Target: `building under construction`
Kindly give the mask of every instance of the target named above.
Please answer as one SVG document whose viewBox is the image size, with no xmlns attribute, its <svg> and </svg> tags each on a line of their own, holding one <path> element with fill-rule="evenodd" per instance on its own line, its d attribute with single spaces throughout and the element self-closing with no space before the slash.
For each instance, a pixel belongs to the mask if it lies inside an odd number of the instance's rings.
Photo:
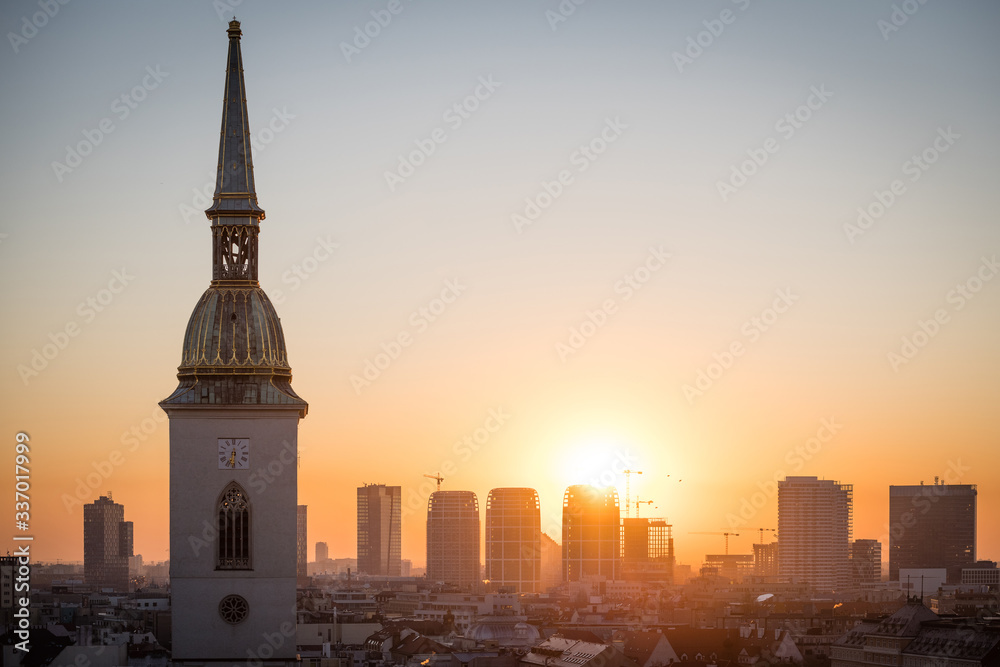
<svg viewBox="0 0 1000 667">
<path fill-rule="evenodd" d="M 637 580 L 673 584 L 674 548 L 672 534 L 672 525 L 661 518 L 624 518 L 622 524 L 622 559 L 623 577 L 627 580 Z"/>
</svg>

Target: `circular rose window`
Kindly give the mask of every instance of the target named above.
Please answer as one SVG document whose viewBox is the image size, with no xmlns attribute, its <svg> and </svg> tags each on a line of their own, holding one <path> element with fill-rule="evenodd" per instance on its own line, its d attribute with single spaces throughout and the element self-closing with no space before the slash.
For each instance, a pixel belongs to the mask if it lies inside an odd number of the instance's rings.
<svg viewBox="0 0 1000 667">
<path fill-rule="evenodd" d="M 228 623 L 235 625 L 245 620 L 249 612 L 249 605 L 244 597 L 235 595 L 229 595 L 222 599 L 219 604 L 219 612 L 221 617 Z"/>
</svg>

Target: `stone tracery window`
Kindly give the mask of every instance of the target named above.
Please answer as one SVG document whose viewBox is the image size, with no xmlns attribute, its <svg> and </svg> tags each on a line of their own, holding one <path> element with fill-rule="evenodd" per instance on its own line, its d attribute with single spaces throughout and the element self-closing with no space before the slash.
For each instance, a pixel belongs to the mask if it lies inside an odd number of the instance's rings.
<svg viewBox="0 0 1000 667">
<path fill-rule="evenodd" d="M 241 596 L 233 594 L 227 596 L 220 601 L 219 608 L 220 616 L 228 623 L 235 625 L 245 620 L 249 612 L 248 602 Z"/>
<path fill-rule="evenodd" d="M 251 507 L 247 494 L 239 484 L 232 482 L 225 489 L 220 496 L 217 509 L 218 513 L 218 532 L 217 569 L 238 570 L 252 570 L 251 549 Z"/>
</svg>

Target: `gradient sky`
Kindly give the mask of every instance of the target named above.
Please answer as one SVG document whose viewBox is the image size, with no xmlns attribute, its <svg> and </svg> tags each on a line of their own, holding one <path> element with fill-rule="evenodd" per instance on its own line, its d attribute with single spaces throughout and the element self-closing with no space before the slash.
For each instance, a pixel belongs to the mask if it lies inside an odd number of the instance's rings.
<svg viewBox="0 0 1000 667">
<path fill-rule="evenodd" d="M 932 483 L 935 476 L 979 486 L 979 557 L 1000 558 L 1000 427 L 995 417 L 1000 398 L 1000 281 L 991 262 L 1000 250 L 995 199 L 1000 149 L 1000 7 L 991 1 L 902 5 L 889 2 L 584 2 L 562 18 L 557 0 L 486 2 L 401 1 L 402 10 L 348 62 L 343 47 L 390 2 L 263 3 L 72 2 L 25 30 L 40 5 L 21 0 L 2 4 L 0 176 L 3 333 L 0 431 L 10 444 L 19 429 L 31 434 L 35 558 L 82 560 L 82 503 L 110 489 L 135 525 L 135 551 L 154 561 L 168 556 L 168 430 L 156 403 L 172 392 L 186 320 L 210 279 L 210 235 L 199 190 L 214 188 L 229 17 L 242 21 L 244 61 L 259 201 L 268 214 L 260 236 L 261 282 L 281 314 L 297 392 L 311 403 L 300 429 L 300 502 L 309 505 L 309 541 L 326 540 L 334 557 L 355 555 L 355 488 L 366 481 L 404 486 L 403 556 L 424 562 L 425 473 L 448 470 L 443 488 L 475 490 L 483 507 L 493 486 L 532 486 L 541 496 L 543 529 L 558 538 L 562 492 L 568 484 L 610 479 L 624 496 L 623 462 L 645 473 L 632 479 L 632 496 L 655 501 L 641 512 L 671 520 L 679 562 L 693 563 L 722 550 L 722 538 L 687 534 L 743 526 L 730 550 L 748 553 L 757 527 L 776 527 L 777 501 L 768 483 L 776 474 L 816 475 L 854 485 L 854 537 L 885 539 L 889 484 Z M 413 340 L 370 385 L 356 391 L 350 380 L 403 331 Z M 384 175 L 439 128 L 444 139 L 412 174 L 391 190 Z M 529 225 L 518 230 L 511 220 L 565 171 L 561 194 Z M 571 355 L 557 348 L 610 300 L 613 311 Z M 75 333 L 36 376 L 18 370 L 69 326 Z M 476 451 L 459 445 L 500 408 L 509 417 Z M 418 320 L 451 280 L 462 293 L 426 328 Z M 763 163 L 725 199 L 718 189 L 753 154 Z M 860 234 L 844 230 L 879 198 L 893 203 Z M 448 111 L 477 90 L 481 80 L 494 81 L 461 124 Z M 89 135 L 101 141 L 67 173 L 57 163 Z M 591 162 L 577 152 L 603 133 L 614 140 Z M 904 364 L 889 361 L 914 334 L 921 345 Z M 652 248 L 671 256 L 657 271 L 642 272 Z M 709 370 L 716 376 L 701 396 L 683 391 Z M 711 366 L 736 342 L 742 352 L 724 369 Z M 648 280 L 626 300 L 625 275 Z M 138 86 L 144 99 L 130 108 L 120 98 Z M 772 319 L 778 291 L 794 303 Z M 677 66 L 691 40 L 706 45 Z M 85 476 L 97 468 L 110 473 L 92 487 Z M 923 170 L 910 160 L 926 152 L 935 161 Z"/>
</svg>

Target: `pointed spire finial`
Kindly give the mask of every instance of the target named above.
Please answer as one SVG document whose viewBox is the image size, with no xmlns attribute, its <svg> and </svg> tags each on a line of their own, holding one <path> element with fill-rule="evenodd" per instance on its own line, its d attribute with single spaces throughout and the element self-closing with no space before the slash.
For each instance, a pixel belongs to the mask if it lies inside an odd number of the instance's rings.
<svg viewBox="0 0 1000 667">
<path fill-rule="evenodd" d="M 213 234 L 213 281 L 257 281 L 257 234 L 260 222 L 266 215 L 258 204 L 254 181 L 251 143 L 240 41 L 241 35 L 240 23 L 234 18 L 228 29 L 229 43 L 225 83 L 216 186 L 212 205 L 204 212 L 212 222 Z"/>
</svg>

